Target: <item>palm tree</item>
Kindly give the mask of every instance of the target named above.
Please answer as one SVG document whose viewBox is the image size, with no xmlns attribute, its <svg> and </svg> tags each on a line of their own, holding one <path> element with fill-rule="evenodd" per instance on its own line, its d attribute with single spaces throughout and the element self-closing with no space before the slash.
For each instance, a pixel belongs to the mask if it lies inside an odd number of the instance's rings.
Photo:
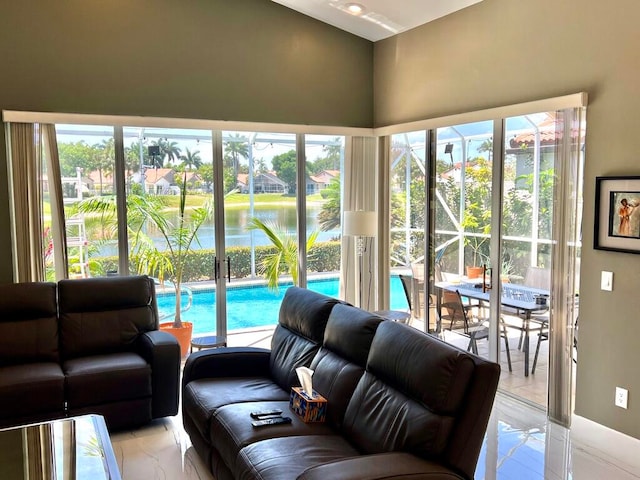
<svg viewBox="0 0 640 480">
<path fill-rule="evenodd" d="M 231 161 L 233 169 L 233 176 L 234 187 L 237 185 L 240 162 L 240 157 L 244 158 L 248 158 L 249 152 L 248 142 L 247 142 L 246 138 L 237 133 L 229 137 L 229 138 L 225 143 L 225 160 Z"/>
<path fill-rule="evenodd" d="M 185 148 L 186 154 L 180 156 L 181 161 L 182 159 L 182 164 L 186 169 L 190 170 L 193 168 L 197 169 L 201 167 L 203 163 L 200 156 L 200 152 L 196 150 L 196 151 L 192 152 L 187 148 Z"/>
<path fill-rule="evenodd" d="M 294 285 L 298 285 L 298 256 L 297 239 L 294 235 L 278 224 L 272 224 L 268 225 L 257 218 L 253 217 L 250 221 L 248 229 L 253 230 L 259 230 L 264 233 L 276 248 L 275 252 L 266 256 L 260 263 L 261 272 L 267 280 L 268 287 L 273 290 L 277 290 L 279 278 L 282 273 L 286 272 L 291 275 L 292 279 Z M 307 238 L 306 247 L 307 253 L 310 252 L 318 236 L 318 232 L 314 232 Z"/>
<path fill-rule="evenodd" d="M 318 216 L 319 223 L 323 231 L 329 231 L 340 226 L 341 222 L 340 213 L 340 203 L 341 199 L 340 194 L 341 185 L 339 176 L 332 178 L 326 189 L 322 191 L 322 195 L 328 200 L 322 205 L 322 208 Z"/>
<path fill-rule="evenodd" d="M 170 141 L 166 138 L 160 138 L 151 144 L 156 145 L 160 148 L 160 154 L 161 158 L 159 167 L 163 167 L 165 158 L 169 163 L 172 163 L 180 158 L 181 149 L 176 141 Z"/>
<path fill-rule="evenodd" d="M 204 223 L 210 219 L 213 213 L 213 197 L 206 201 L 203 206 L 195 208 L 188 214 L 186 210 L 186 171 L 183 184 L 182 182 L 177 221 L 172 222 L 163 207 L 164 203 L 156 197 L 131 194 L 127 195 L 127 213 L 129 236 L 132 240 L 132 255 L 137 261 L 137 273 L 156 274 L 162 283 L 166 277 L 174 284 L 176 292 L 176 309 L 173 326 L 181 329 L 181 300 L 180 289 L 188 255 L 192 250 L 193 241 L 198 242 L 197 233 Z M 110 197 L 94 197 L 79 204 L 79 211 L 86 213 L 100 213 L 105 222 L 116 222 L 116 212 L 115 196 Z M 144 227 L 147 223 L 153 225 L 165 240 L 166 250 L 160 251 L 150 237 L 144 233 Z"/>
</svg>

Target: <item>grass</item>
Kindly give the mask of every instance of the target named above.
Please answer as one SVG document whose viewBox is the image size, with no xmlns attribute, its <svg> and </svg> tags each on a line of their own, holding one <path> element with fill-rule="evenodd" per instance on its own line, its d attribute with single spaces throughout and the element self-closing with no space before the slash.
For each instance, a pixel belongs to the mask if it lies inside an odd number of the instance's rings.
<svg viewBox="0 0 640 480">
<path fill-rule="evenodd" d="M 296 206 L 296 195 L 289 195 L 273 193 L 268 193 L 264 194 L 254 194 L 254 205 L 265 206 L 263 205 Z M 250 198 L 249 194 L 234 193 L 225 197 L 225 206 L 232 207 L 238 207 L 249 206 L 250 202 Z M 210 195 L 194 194 L 187 195 L 187 202 L 188 206 L 193 207 L 201 206 Z M 175 195 L 162 196 L 168 208 L 178 208 L 179 204 L 179 196 Z M 324 202 L 320 194 L 307 195 L 307 202 L 311 204 L 320 204 Z"/>
</svg>

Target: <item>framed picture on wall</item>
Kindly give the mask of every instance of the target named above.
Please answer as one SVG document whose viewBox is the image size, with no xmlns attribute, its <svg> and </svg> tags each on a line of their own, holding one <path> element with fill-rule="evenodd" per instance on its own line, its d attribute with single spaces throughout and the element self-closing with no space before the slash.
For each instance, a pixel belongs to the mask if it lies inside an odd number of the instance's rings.
<svg viewBox="0 0 640 480">
<path fill-rule="evenodd" d="M 626 177 L 596 177 L 596 184 L 595 221 L 594 244 L 595 249 L 632 253 L 640 253 L 640 176 L 628 176 Z"/>
</svg>

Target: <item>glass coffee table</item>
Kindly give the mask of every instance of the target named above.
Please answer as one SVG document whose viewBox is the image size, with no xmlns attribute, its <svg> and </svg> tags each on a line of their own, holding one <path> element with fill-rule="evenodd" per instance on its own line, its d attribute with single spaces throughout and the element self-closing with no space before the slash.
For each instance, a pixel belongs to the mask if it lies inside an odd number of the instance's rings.
<svg viewBox="0 0 640 480">
<path fill-rule="evenodd" d="M 120 480 L 121 478 L 107 429 L 103 417 L 96 415 L 86 415 L 0 430 L 0 479 L 61 480 L 89 479 L 94 480 Z"/>
</svg>

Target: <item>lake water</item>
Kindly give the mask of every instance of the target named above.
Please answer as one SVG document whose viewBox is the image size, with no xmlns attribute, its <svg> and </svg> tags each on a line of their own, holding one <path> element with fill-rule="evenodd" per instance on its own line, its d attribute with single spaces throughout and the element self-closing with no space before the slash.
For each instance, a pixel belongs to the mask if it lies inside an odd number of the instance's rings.
<svg viewBox="0 0 640 480">
<path fill-rule="evenodd" d="M 256 230 L 248 230 L 248 226 L 252 217 L 247 207 L 225 208 L 225 243 L 227 247 L 238 246 L 260 246 L 273 245 L 262 231 Z M 270 206 L 256 206 L 253 216 L 268 224 L 275 224 L 283 226 L 288 231 L 295 232 L 297 224 L 296 209 L 295 205 L 284 205 L 276 207 Z M 308 234 L 319 231 L 317 242 L 329 241 L 340 237 L 341 233 L 340 228 L 329 231 L 320 231 L 320 226 L 317 217 L 321 210 L 321 206 L 308 206 L 307 211 L 307 230 Z M 213 249 L 215 245 L 215 230 L 212 224 L 202 226 L 199 230 L 197 239 L 198 243 L 194 242 L 191 247 L 195 250 L 202 249 Z M 117 242 L 111 242 L 101 246 L 99 250 L 99 256 L 117 255 Z M 162 251 L 166 249 L 166 243 L 159 233 L 155 233 L 149 228 L 148 233 L 153 239 L 158 250 Z"/>
</svg>

